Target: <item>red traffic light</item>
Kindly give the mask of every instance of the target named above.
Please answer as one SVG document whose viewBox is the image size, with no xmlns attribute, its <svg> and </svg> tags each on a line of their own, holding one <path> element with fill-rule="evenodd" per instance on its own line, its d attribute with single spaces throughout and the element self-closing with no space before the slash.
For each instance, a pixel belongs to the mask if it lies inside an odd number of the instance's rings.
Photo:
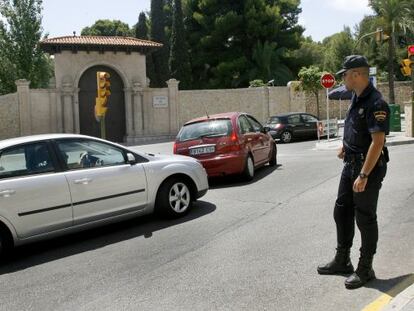
<svg viewBox="0 0 414 311">
<path fill-rule="evenodd" d="M 407 51 L 408 49 L 408 56 L 414 55 L 414 45 L 409 45 L 411 46 L 408 46 Z"/>
</svg>

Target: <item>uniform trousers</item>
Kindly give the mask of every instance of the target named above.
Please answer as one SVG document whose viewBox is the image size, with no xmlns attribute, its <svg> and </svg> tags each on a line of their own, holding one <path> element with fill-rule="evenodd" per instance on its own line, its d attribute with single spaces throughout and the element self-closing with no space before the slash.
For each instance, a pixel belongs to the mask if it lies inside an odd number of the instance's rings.
<svg viewBox="0 0 414 311">
<path fill-rule="evenodd" d="M 386 174 L 387 168 L 385 161 L 380 159 L 376 166 L 369 175 L 365 191 L 357 193 L 353 191 L 353 183 L 360 173 L 363 163 L 362 161 L 345 162 L 342 172 L 336 201 L 334 211 L 334 216 L 337 232 L 337 242 L 338 248 L 352 248 L 355 231 L 355 220 L 360 231 L 361 237 L 361 247 L 360 249 L 361 257 L 372 257 L 376 252 L 378 239 L 377 206 L 379 191 L 382 185 L 382 181 Z"/>
</svg>

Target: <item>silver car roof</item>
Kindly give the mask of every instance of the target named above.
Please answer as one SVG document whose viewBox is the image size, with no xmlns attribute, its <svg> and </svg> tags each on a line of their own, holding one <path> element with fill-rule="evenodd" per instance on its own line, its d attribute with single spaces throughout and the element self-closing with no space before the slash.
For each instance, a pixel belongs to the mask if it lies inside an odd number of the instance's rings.
<svg viewBox="0 0 414 311">
<path fill-rule="evenodd" d="M 76 134 L 62 134 L 56 133 L 58 134 L 43 134 L 26 136 L 13 138 L 2 140 L 0 140 L 0 150 L 11 146 L 37 141 L 53 139 L 68 138 L 85 138 L 89 139 L 100 140 L 104 142 L 108 142 L 115 145 L 125 148 L 124 146 L 98 138 L 84 135 Z"/>
</svg>

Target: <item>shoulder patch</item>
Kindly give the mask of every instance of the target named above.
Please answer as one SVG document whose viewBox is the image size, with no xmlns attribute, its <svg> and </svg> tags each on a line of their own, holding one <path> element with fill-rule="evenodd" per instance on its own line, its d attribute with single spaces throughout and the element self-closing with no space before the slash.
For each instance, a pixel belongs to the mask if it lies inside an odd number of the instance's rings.
<svg viewBox="0 0 414 311">
<path fill-rule="evenodd" d="M 387 116 L 387 112 L 385 111 L 375 111 L 374 114 L 375 119 L 379 122 L 381 122 L 385 121 L 385 120 Z"/>
</svg>

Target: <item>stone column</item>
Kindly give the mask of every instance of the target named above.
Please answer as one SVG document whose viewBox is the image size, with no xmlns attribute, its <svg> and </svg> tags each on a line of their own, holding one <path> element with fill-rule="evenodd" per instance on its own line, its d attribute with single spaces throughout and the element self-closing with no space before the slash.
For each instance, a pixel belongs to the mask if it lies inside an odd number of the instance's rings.
<svg viewBox="0 0 414 311">
<path fill-rule="evenodd" d="M 15 81 L 17 88 L 18 104 L 19 108 L 20 126 L 20 136 L 31 135 L 31 110 L 30 93 L 29 86 L 31 82 L 23 79 Z"/>
<path fill-rule="evenodd" d="M 152 92 L 150 88 L 144 88 L 143 91 L 143 100 L 142 104 L 143 118 L 143 125 L 142 123 L 143 131 L 144 135 L 147 135 L 151 133 L 150 123 L 149 121 L 151 116 L 150 115 L 150 105 L 152 105 L 152 97 L 151 99 Z"/>
<path fill-rule="evenodd" d="M 133 99 L 134 121 L 134 126 L 135 136 L 142 136 L 143 134 L 144 127 L 142 126 L 144 125 L 143 118 L 143 102 L 142 104 L 143 89 L 140 83 L 138 82 L 134 82 L 133 85 Z"/>
<path fill-rule="evenodd" d="M 55 79 L 51 78 L 49 82 L 49 90 L 48 88 L 49 96 L 49 104 L 50 112 L 49 116 L 50 120 L 49 125 L 49 129 L 51 133 L 55 133 L 58 131 L 57 128 L 57 121 L 58 117 L 57 112 L 57 93 Z"/>
<path fill-rule="evenodd" d="M 404 106 L 405 122 L 405 136 L 409 137 L 413 137 L 412 134 L 412 124 L 414 120 L 413 119 L 413 114 L 411 102 L 406 102 Z"/>
<path fill-rule="evenodd" d="M 178 81 L 174 79 L 171 79 L 167 81 L 168 89 L 170 120 L 170 127 L 169 134 L 171 135 L 175 135 L 178 133 L 179 127 L 179 112 L 178 108 L 179 102 L 178 96 L 179 92 L 178 89 L 179 81 Z"/>
<path fill-rule="evenodd" d="M 125 109 L 126 119 L 125 117 L 126 123 L 126 136 L 128 137 L 135 136 L 133 126 L 135 117 L 132 105 L 132 92 L 130 88 L 124 88 L 125 104 Z"/>
<path fill-rule="evenodd" d="M 66 133 L 74 133 L 75 128 L 74 127 L 74 117 L 73 96 L 74 91 L 73 84 L 70 82 L 64 82 L 62 86 L 63 108 L 63 132 Z"/>
<path fill-rule="evenodd" d="M 74 129 L 75 133 L 79 134 L 80 132 L 80 124 L 79 105 L 79 96 L 80 88 L 75 88 L 74 91 L 73 95 L 74 101 L 73 105 L 74 111 L 73 118 L 74 116 Z"/>
</svg>

